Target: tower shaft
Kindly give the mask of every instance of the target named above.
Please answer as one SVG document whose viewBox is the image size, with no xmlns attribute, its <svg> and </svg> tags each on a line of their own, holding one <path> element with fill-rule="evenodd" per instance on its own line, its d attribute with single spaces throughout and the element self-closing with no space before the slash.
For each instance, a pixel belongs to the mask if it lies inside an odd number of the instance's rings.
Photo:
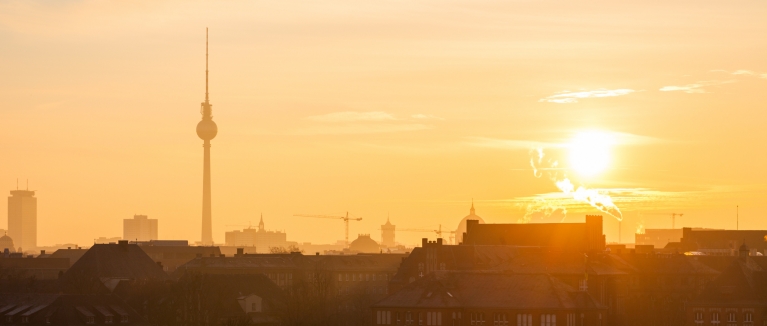
<svg viewBox="0 0 767 326">
<path fill-rule="evenodd" d="M 203 245 L 213 245 L 212 232 L 212 223 L 211 200 L 211 183 L 210 160 L 210 140 L 205 140 L 203 145 L 204 149 L 203 185 L 202 221 L 202 229 L 201 240 Z"/>
</svg>

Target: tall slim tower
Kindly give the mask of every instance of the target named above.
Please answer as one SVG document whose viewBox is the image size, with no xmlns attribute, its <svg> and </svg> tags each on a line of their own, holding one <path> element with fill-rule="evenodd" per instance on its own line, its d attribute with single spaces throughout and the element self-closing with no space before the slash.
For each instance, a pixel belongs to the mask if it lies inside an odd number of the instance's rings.
<svg viewBox="0 0 767 326">
<path fill-rule="evenodd" d="M 8 234 L 13 240 L 15 245 L 25 250 L 34 250 L 37 246 L 37 199 L 35 196 L 35 191 L 21 190 L 11 190 L 11 195 L 8 199 Z"/>
<path fill-rule="evenodd" d="M 201 109 L 202 119 L 198 124 L 196 130 L 198 136 L 204 141 L 203 145 L 204 151 L 203 184 L 202 226 L 201 241 L 203 245 L 213 245 L 212 233 L 211 200 L 210 153 L 210 142 L 217 134 L 217 125 L 212 119 L 212 106 L 209 102 L 208 83 L 208 31 L 206 27 L 206 84 L 205 101 L 201 103 Z"/>
</svg>

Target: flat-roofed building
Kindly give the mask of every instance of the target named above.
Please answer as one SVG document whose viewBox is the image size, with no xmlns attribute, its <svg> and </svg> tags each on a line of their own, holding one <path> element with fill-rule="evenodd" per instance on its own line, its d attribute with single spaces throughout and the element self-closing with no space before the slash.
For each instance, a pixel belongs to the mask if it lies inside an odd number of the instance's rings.
<svg viewBox="0 0 767 326">
<path fill-rule="evenodd" d="M 123 232 L 123 239 L 131 241 L 143 241 L 158 240 L 158 223 L 157 219 L 150 219 L 145 215 L 134 215 L 134 219 L 124 219 Z"/>
<path fill-rule="evenodd" d="M 35 191 L 23 190 L 11 190 L 11 195 L 8 199 L 8 235 L 14 240 L 14 244 L 23 250 L 32 250 L 37 248 L 37 199 L 35 196 Z"/>
</svg>

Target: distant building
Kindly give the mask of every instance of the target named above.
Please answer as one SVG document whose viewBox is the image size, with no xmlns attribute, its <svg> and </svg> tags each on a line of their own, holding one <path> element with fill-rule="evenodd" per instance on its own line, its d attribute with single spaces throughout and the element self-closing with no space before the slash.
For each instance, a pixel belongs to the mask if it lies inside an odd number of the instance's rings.
<svg viewBox="0 0 767 326">
<path fill-rule="evenodd" d="M 131 241 L 141 241 L 158 240 L 158 224 L 157 219 L 150 219 L 145 215 L 134 215 L 134 219 L 124 219 L 123 232 L 123 239 Z"/>
<path fill-rule="evenodd" d="M 652 245 L 656 248 L 663 248 L 670 242 L 679 242 L 682 237 L 682 229 L 646 229 L 643 234 L 637 233 L 635 235 L 635 245 Z"/>
<path fill-rule="evenodd" d="M 594 215 L 587 215 L 585 223 L 538 223 L 516 224 L 481 224 L 476 220 L 467 220 L 467 229 L 462 241 L 463 245 L 501 245 L 557 248 L 580 252 L 601 251 L 605 250 L 605 238 L 602 228 L 602 216 Z"/>
<path fill-rule="evenodd" d="M 258 252 L 267 253 L 271 247 L 278 247 L 287 248 L 292 245 L 297 245 L 297 242 L 288 242 L 286 239 L 286 233 L 278 231 L 266 231 L 262 215 L 257 229 L 250 228 L 232 231 L 225 233 L 225 245 L 235 247 L 256 247 Z"/>
<path fill-rule="evenodd" d="M 454 242 L 459 244 L 463 242 L 463 236 L 467 229 L 466 225 L 468 220 L 476 220 L 479 224 L 483 224 L 486 222 L 482 218 L 476 215 L 474 205 L 472 200 L 472 202 L 470 210 L 470 214 L 464 217 L 459 223 L 455 232 L 456 242 Z"/>
<path fill-rule="evenodd" d="M 4 234 L 0 239 L 0 252 L 5 252 L 6 250 L 10 253 L 14 253 L 16 250 L 14 246 L 14 244 L 13 239 L 6 234 Z"/>
<path fill-rule="evenodd" d="M 14 241 L 15 245 L 25 250 L 34 250 L 37 246 L 37 199 L 34 191 L 24 190 L 11 190 L 11 195 L 8 199 L 8 234 Z"/>
<path fill-rule="evenodd" d="M 390 223 L 389 218 L 387 218 L 387 223 L 381 226 L 382 235 L 381 239 L 382 239 L 381 245 L 388 248 L 396 246 L 395 239 L 395 230 L 396 226 Z"/>
<path fill-rule="evenodd" d="M 138 245 L 129 244 L 127 240 L 122 240 L 117 244 L 95 244 L 79 259 L 68 269 L 60 279 L 65 292 L 73 291 L 80 293 L 85 290 L 91 293 L 105 293 L 110 292 L 123 281 L 130 282 L 164 281 L 170 278 L 158 264 L 153 261 Z"/>
<path fill-rule="evenodd" d="M 698 252 L 709 255 L 716 255 L 737 256 L 739 246 L 745 242 L 750 247 L 751 255 L 755 256 L 759 253 L 764 254 L 767 249 L 767 230 L 727 230 L 705 229 L 683 228 L 680 244 L 681 250 L 688 252 Z"/>
<path fill-rule="evenodd" d="M 122 238 L 118 237 L 114 237 L 108 238 L 104 237 L 100 237 L 96 239 L 94 239 L 94 244 L 101 244 L 118 243 L 119 240 L 122 240 Z"/>
<path fill-rule="evenodd" d="M 372 305 L 372 325 L 511 325 L 527 326 L 540 325 L 546 326 L 559 325 L 598 326 L 606 325 L 608 307 L 599 303 L 584 289 L 573 288 L 553 276 L 544 273 L 538 274 L 520 274 L 477 272 L 438 271 L 409 284 L 402 289 L 389 295 L 382 300 Z"/>
<path fill-rule="evenodd" d="M 705 288 L 699 296 L 685 305 L 686 315 L 686 325 L 767 325 L 767 257 L 758 257 L 750 256 L 750 249 L 743 243 L 738 249 L 738 257 L 730 262 L 728 267 L 712 281 L 706 284 Z"/>
<path fill-rule="evenodd" d="M 368 253 L 376 253 L 380 252 L 381 248 L 379 244 L 371 238 L 369 234 L 359 234 L 357 239 L 356 239 L 350 243 L 349 249 L 351 252 Z"/>
<path fill-rule="evenodd" d="M 31 277 L 37 280 L 52 280 L 56 279 L 70 267 L 70 263 L 69 259 L 63 258 L 40 258 L 18 257 L 14 258 L 8 257 L 0 257 L 0 269 L 7 275 L 21 275 L 27 279 Z"/>
</svg>

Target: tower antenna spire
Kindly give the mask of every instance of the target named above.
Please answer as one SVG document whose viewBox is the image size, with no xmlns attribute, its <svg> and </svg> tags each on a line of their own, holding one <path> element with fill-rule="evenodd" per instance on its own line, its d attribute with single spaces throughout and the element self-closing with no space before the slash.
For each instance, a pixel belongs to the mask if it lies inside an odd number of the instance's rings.
<svg viewBox="0 0 767 326">
<path fill-rule="evenodd" d="M 209 100 L 208 83 L 208 29 L 206 26 L 206 89 L 205 98 L 206 104 Z"/>
</svg>

